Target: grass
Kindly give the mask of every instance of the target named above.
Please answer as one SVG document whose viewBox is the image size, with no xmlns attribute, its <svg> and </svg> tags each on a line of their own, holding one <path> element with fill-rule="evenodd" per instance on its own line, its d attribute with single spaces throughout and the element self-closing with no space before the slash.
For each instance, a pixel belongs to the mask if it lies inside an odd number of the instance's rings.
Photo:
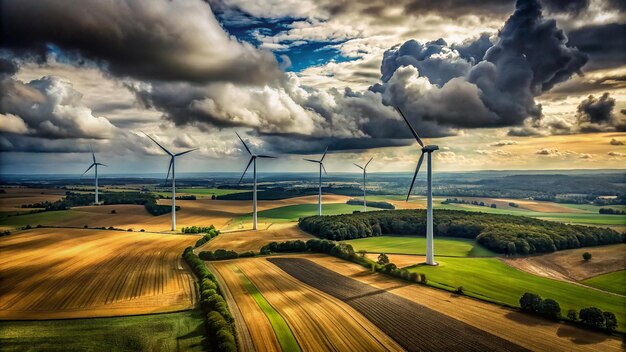
<svg viewBox="0 0 626 352">
<path fill-rule="evenodd" d="M 0 322 L 0 351 L 71 351 L 75 350 L 88 351 L 199 351 L 204 350 L 203 345 L 204 322 L 202 313 L 199 309 L 184 312 L 126 317 L 83 319 L 36 321 L 6 321 Z"/>
<path fill-rule="evenodd" d="M 286 221 L 296 221 L 301 217 L 317 215 L 317 204 L 298 204 L 270 209 L 258 212 L 258 217 L 263 218 L 270 219 L 275 222 Z M 350 214 L 354 211 L 362 211 L 364 206 L 350 205 L 342 203 L 334 203 L 332 204 L 322 204 L 322 214 L 327 215 Z M 253 215 L 249 214 L 232 220 L 233 222 L 240 221 L 250 221 Z"/>
<path fill-rule="evenodd" d="M 619 331 L 626 332 L 626 298 L 596 291 L 592 289 L 564 282 L 536 276 L 516 269 L 505 264 L 496 258 L 446 258 L 438 257 L 439 266 L 416 265 L 407 269 L 411 271 L 425 274 L 429 285 L 450 290 L 462 286 L 466 295 L 501 304 L 519 307 L 519 298 L 526 292 L 532 292 L 538 294 L 543 298 L 551 298 L 557 301 L 561 307 L 562 314 L 566 314 L 569 309 L 579 310 L 586 307 L 595 306 L 604 311 L 610 311 L 616 314 L 619 324 Z"/>
<path fill-rule="evenodd" d="M 300 348 L 290 328 L 283 318 L 269 303 L 257 288 L 245 275 L 237 266 L 233 265 L 232 270 L 236 272 L 240 279 L 244 287 L 263 311 L 269 320 L 283 351 L 300 351 Z"/>
<path fill-rule="evenodd" d="M 378 237 L 372 237 L 343 241 L 346 243 L 351 244 L 356 251 L 361 250 L 365 250 L 369 252 L 379 252 L 399 254 L 410 254 L 425 255 L 426 241 L 426 237 L 394 236 L 382 236 Z M 438 255 L 456 257 L 479 256 L 495 256 L 493 252 L 479 245 L 475 240 L 460 238 L 444 238 L 440 237 L 435 239 L 434 244 L 435 250 Z"/>
<path fill-rule="evenodd" d="M 30 225 L 34 227 L 39 224 L 44 225 L 54 225 L 56 221 L 68 219 L 80 215 L 72 210 L 60 210 L 58 211 L 47 211 L 36 213 L 13 216 L 0 218 L 0 226 L 15 227 L 20 227 Z"/>
<path fill-rule="evenodd" d="M 626 295 L 626 270 L 618 271 L 597 276 L 583 281 L 584 284 L 590 286 L 607 291 L 623 295 Z M 626 322 L 622 322 L 622 324 L 626 323 Z"/>
</svg>

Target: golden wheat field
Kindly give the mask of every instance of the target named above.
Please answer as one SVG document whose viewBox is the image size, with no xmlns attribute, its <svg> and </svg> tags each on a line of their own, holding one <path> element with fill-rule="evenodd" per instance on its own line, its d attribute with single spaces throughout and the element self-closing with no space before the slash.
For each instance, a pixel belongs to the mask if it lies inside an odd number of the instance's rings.
<svg viewBox="0 0 626 352">
<path fill-rule="evenodd" d="M 172 235 L 116 231 L 73 229 L 53 229 L 48 228 L 24 231 L 0 238 L 0 308 L 0 319 L 48 319 L 131 315 L 182 310 L 192 308 L 197 299 L 192 275 L 183 263 L 180 255 L 183 249 L 196 241 L 198 236 Z"/>
<path fill-rule="evenodd" d="M 0 212 L 12 212 L 16 213 L 21 212 L 27 212 L 35 209 L 22 208 L 22 205 L 34 204 L 47 201 L 52 202 L 56 201 L 64 197 L 65 193 L 63 190 L 56 189 L 34 188 L 10 187 L 1 189 L 5 192 L 0 194 Z"/>
<path fill-rule="evenodd" d="M 346 304 L 333 297 L 313 288 L 290 276 L 262 257 L 244 260 L 236 260 L 236 265 L 253 283 L 268 301 L 286 321 L 302 350 L 311 351 L 331 350 L 338 351 L 402 351 L 401 347 L 372 323 Z M 233 300 L 229 302 L 232 310 L 238 310 L 244 319 L 235 320 L 244 344 L 247 334 L 254 347 L 260 346 L 269 341 L 275 344 L 269 336 L 271 327 L 267 319 L 261 319 L 261 312 L 242 287 L 242 283 L 234 273 L 232 267 L 233 261 L 212 263 L 212 266 L 225 283 Z"/>
<path fill-rule="evenodd" d="M 254 251 L 258 252 L 264 245 L 274 241 L 281 242 L 292 240 L 301 240 L 306 241 L 315 237 L 303 231 L 294 223 L 284 223 L 272 224 L 271 228 L 255 231 L 226 232 L 208 242 L 198 250 L 208 250 L 213 251 L 217 249 L 226 249 L 233 250 L 237 252 Z"/>
<path fill-rule="evenodd" d="M 287 257 L 304 257 L 337 273 L 351 278 L 405 298 L 482 330 L 535 351 L 622 351 L 622 341 L 605 334 L 575 327 L 570 325 L 548 321 L 544 319 L 498 306 L 448 292 L 405 282 L 385 275 L 374 273 L 358 265 L 333 257 L 315 254 L 313 255 L 292 255 Z"/>
</svg>

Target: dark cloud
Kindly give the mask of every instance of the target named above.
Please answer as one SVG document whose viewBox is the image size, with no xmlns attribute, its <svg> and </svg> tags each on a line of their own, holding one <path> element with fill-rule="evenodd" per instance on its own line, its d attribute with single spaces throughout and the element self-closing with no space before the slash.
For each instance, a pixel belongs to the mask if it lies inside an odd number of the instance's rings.
<svg viewBox="0 0 626 352">
<path fill-rule="evenodd" d="M 435 13 L 445 17 L 450 17 L 455 18 L 467 15 L 477 15 L 490 16 L 496 14 L 505 14 L 510 12 L 513 8 L 514 0 L 484 0 L 479 2 L 467 0 L 409 0 L 405 6 L 405 11 L 412 13 Z"/>
<path fill-rule="evenodd" d="M 605 92 L 600 98 L 596 98 L 592 95 L 591 95 L 580 103 L 577 108 L 577 116 L 580 123 L 606 124 L 613 119 L 613 110 L 615 106 L 615 99 L 610 97 L 609 93 Z"/>
<path fill-rule="evenodd" d="M 0 47 L 11 50 L 17 55 L 28 55 L 45 53 L 72 58 L 85 58 L 102 64 L 111 74 L 149 80 L 182 80 L 195 82 L 226 81 L 250 83 L 262 83 L 280 76 L 280 70 L 272 53 L 259 50 L 248 44 L 238 42 L 225 33 L 215 18 L 209 5 L 199 0 L 175 1 L 120 0 L 116 1 L 75 0 L 71 1 L 38 0 L 2 1 L 2 31 Z"/>
<path fill-rule="evenodd" d="M 491 38 L 491 34 L 487 33 L 483 33 L 477 39 L 473 39 L 467 40 L 462 43 L 458 44 L 453 44 L 451 49 L 458 51 L 461 57 L 467 60 L 472 63 L 482 61 L 487 50 L 492 47 L 494 43 L 493 43 Z"/>
<path fill-rule="evenodd" d="M 566 13 L 575 16 L 577 16 L 587 9 L 589 6 L 589 0 L 541 0 L 544 7 L 548 12 L 553 13 Z"/>
<path fill-rule="evenodd" d="M 576 47 L 581 51 L 589 55 L 590 59 L 589 65 L 585 69 L 590 70 L 623 66 L 626 61 L 626 24 L 612 23 L 611 24 L 595 26 L 586 26 L 568 33 L 569 45 Z"/>
</svg>

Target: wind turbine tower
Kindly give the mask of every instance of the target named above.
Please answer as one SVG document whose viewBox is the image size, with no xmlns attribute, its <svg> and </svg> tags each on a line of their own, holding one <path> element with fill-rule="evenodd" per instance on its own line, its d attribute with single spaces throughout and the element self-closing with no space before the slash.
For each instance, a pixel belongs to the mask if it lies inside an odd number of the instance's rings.
<svg viewBox="0 0 626 352">
<path fill-rule="evenodd" d="M 237 132 L 235 132 L 236 134 L 243 144 L 246 150 L 250 154 L 250 159 L 239 181 L 240 184 L 250 165 L 253 163 L 253 230 L 257 230 L 258 223 L 257 208 L 257 177 L 256 158 L 276 158 L 268 155 L 257 155 L 252 153 L 249 148 Z"/>
<path fill-rule="evenodd" d="M 323 164 L 323 161 L 328 150 L 328 146 L 320 160 L 304 159 L 305 160 L 311 162 L 318 163 L 319 165 L 319 183 L 318 204 L 318 215 L 321 216 L 322 214 L 322 169 L 327 176 L 327 173 Z"/>
<path fill-rule="evenodd" d="M 107 165 L 101 163 L 97 163 L 95 155 L 93 151 L 93 147 L 92 149 L 90 145 L 90 150 L 91 148 L 93 162 L 89 167 L 81 176 L 81 177 L 85 175 L 92 167 L 95 167 L 95 198 L 94 205 L 98 205 L 99 203 L 98 179 L 98 166 L 103 166 L 107 167 Z"/>
<path fill-rule="evenodd" d="M 440 148 L 435 145 L 425 145 L 400 109 L 396 107 L 396 109 L 403 118 L 417 142 L 421 147 L 421 155 L 418 161 L 415 173 L 412 180 L 407 196 L 407 202 L 410 197 L 415 180 L 424 158 L 424 154 L 427 154 L 427 231 L 426 235 L 427 239 L 426 258 L 426 264 L 431 265 L 438 265 L 434 259 L 433 227 L 433 217 L 432 194 L 432 153 Z"/>
<path fill-rule="evenodd" d="M 172 212 L 172 231 L 176 231 L 176 194 L 175 171 L 175 158 L 190 152 L 197 150 L 198 148 L 191 149 L 180 153 L 174 154 L 165 148 L 150 136 L 146 134 L 147 137 L 149 138 L 171 157 L 170 162 L 168 169 L 168 173 L 166 179 L 166 184 L 171 170 L 172 176 Z"/>
<path fill-rule="evenodd" d="M 367 210 L 366 195 L 366 169 L 370 162 L 372 161 L 373 157 L 363 166 L 361 166 L 355 163 L 353 164 L 356 166 L 362 169 L 363 171 L 363 198 L 364 212 L 368 211 Z"/>
</svg>

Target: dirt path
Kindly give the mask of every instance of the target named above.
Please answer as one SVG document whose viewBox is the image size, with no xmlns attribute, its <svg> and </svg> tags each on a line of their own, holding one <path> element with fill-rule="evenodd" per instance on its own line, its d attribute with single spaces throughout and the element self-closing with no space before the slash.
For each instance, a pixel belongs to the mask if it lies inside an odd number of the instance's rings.
<svg viewBox="0 0 626 352">
<path fill-rule="evenodd" d="M 371 321 L 384 332 L 393 338 L 404 348 L 409 351 L 448 351 L 457 350 L 481 352 L 487 350 L 496 351 L 527 351 L 522 347 L 409 300 L 350 278 L 343 276 L 303 258 L 269 258 L 268 260 L 289 274 L 307 284 L 331 295 L 348 304 Z"/>
</svg>

